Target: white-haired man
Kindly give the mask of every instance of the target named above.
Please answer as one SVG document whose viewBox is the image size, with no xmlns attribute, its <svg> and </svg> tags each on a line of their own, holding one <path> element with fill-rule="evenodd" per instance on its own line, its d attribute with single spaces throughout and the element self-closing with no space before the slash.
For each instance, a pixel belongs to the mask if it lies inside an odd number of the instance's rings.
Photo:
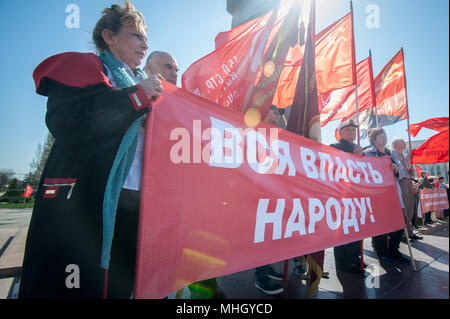
<svg viewBox="0 0 450 319">
<path fill-rule="evenodd" d="M 170 54 L 166 52 L 160 51 L 153 51 L 148 58 L 145 66 L 145 70 L 148 75 L 159 75 L 165 81 L 175 85 L 177 84 L 177 80 L 179 69 L 176 59 Z"/>
<path fill-rule="evenodd" d="M 406 145 L 405 141 L 401 138 L 395 138 L 391 144 L 393 151 L 395 152 L 400 163 L 403 167 L 404 175 L 399 177 L 399 182 L 402 193 L 402 197 L 404 204 L 405 220 L 406 226 L 408 233 L 409 239 L 423 239 L 423 237 L 418 235 L 414 233 L 411 221 L 414 213 L 414 191 L 412 187 L 411 179 L 412 175 L 412 170 L 411 166 L 409 162 L 410 157 L 410 153 L 405 157 L 402 152 L 406 149 Z"/>
</svg>

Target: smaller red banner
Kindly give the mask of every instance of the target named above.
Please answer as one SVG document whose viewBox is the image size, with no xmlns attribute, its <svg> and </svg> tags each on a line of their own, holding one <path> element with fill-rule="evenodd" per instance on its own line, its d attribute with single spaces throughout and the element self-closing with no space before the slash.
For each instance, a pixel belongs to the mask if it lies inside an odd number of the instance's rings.
<svg viewBox="0 0 450 319">
<path fill-rule="evenodd" d="M 422 212 L 434 212 L 445 209 L 449 209 L 449 205 L 446 190 L 444 189 L 434 188 L 436 189 L 424 189 L 420 191 L 420 198 L 421 208 Z"/>
</svg>

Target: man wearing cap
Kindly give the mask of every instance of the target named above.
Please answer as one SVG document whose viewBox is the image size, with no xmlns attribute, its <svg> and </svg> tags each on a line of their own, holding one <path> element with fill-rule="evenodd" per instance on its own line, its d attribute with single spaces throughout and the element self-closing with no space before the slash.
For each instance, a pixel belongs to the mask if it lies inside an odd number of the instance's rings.
<svg viewBox="0 0 450 319">
<path fill-rule="evenodd" d="M 334 248 L 334 255 L 337 269 L 347 272 L 356 274 L 363 275 L 364 271 L 360 267 L 360 241 L 354 242 L 339 246 Z M 342 122 L 341 122 L 338 128 L 340 136 L 340 139 L 338 143 L 331 144 L 330 146 L 348 153 L 363 155 L 363 149 L 354 143 L 357 132 L 357 124 L 352 120 L 347 120 Z"/>
</svg>

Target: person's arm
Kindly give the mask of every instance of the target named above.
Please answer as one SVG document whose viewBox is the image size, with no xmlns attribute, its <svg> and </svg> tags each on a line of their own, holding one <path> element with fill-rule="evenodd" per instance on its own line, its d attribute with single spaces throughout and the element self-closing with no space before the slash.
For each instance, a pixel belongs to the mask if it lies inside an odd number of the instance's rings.
<svg viewBox="0 0 450 319">
<path fill-rule="evenodd" d="M 68 143 L 82 143 L 101 136 L 106 136 L 114 134 L 122 134 L 132 122 L 141 116 L 147 113 L 151 103 L 150 99 L 146 95 L 143 89 L 139 85 L 127 88 L 121 88 L 117 89 L 108 87 L 103 84 L 94 85 L 84 89 L 69 87 L 54 81 L 49 85 L 48 94 L 48 99 L 46 119 L 46 123 L 50 131 L 55 138 Z"/>
</svg>

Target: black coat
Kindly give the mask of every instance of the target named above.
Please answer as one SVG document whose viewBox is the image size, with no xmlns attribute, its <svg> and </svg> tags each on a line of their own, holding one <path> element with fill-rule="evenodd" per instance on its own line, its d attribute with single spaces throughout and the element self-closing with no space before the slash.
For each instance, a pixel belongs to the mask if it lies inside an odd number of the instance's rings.
<svg viewBox="0 0 450 319">
<path fill-rule="evenodd" d="M 151 103 L 139 85 L 127 88 L 113 88 L 105 75 L 102 63 L 96 55 L 79 53 L 64 53 L 49 58 L 38 66 L 33 75 L 38 93 L 48 97 L 46 123 L 55 140 L 42 175 L 30 224 L 26 244 L 19 294 L 19 298 L 102 298 L 104 283 L 104 270 L 100 268 L 100 262 L 102 242 L 102 212 L 104 192 L 111 167 L 122 138 L 127 128 L 134 120 L 148 112 Z M 76 272 L 70 265 L 76 265 L 79 270 L 79 288 L 69 288 L 77 285 Z"/>
<path fill-rule="evenodd" d="M 330 144 L 331 148 L 332 147 L 348 153 L 353 153 L 357 145 L 353 143 L 347 141 L 343 139 L 339 139 L 341 140 L 338 143 Z"/>
</svg>

